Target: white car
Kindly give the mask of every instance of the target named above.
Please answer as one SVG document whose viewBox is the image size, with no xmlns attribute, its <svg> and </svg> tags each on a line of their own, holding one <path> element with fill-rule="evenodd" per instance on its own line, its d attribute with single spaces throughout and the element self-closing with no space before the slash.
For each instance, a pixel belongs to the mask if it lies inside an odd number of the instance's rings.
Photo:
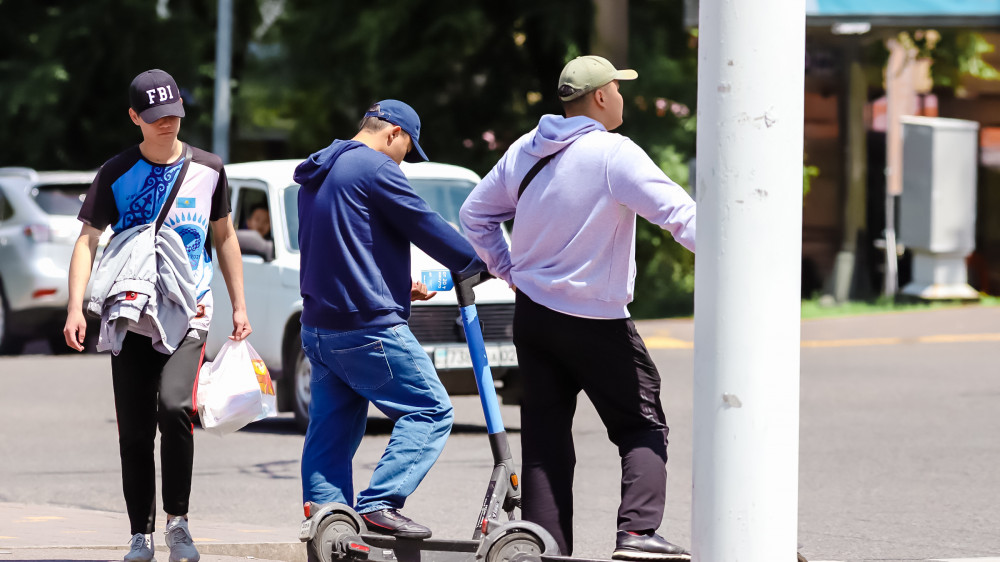
<svg viewBox="0 0 1000 562">
<path fill-rule="evenodd" d="M 36 338 L 48 338 L 54 353 L 69 352 L 61 332 L 65 323 L 68 294 L 67 278 L 70 259 L 81 225 L 76 217 L 97 171 L 38 172 L 30 168 L 0 167 L 0 354 L 19 354 L 26 341 Z M 92 340 L 97 331 L 95 323 L 88 331 L 88 338 Z"/>
<path fill-rule="evenodd" d="M 299 286 L 299 267 L 297 197 L 299 186 L 292 179 L 294 169 L 302 160 L 282 160 L 231 164 L 226 166 L 232 200 L 232 219 L 241 243 L 245 295 L 249 319 L 254 331 L 248 340 L 267 365 L 276 385 L 280 411 L 294 411 L 296 422 L 303 431 L 307 425 L 310 394 L 310 366 L 301 348 L 299 318 L 303 307 Z M 454 291 L 440 292 L 430 300 L 413 302 L 408 325 L 432 360 L 448 392 L 453 395 L 476 394 L 477 390 Z M 508 403 L 519 401 L 520 385 L 516 354 L 512 341 L 514 293 L 502 280 L 493 279 L 476 287 L 478 313 L 483 325 L 490 367 L 500 396 Z M 416 192 L 459 231 L 458 210 L 480 178 L 470 170 L 456 166 L 427 162 L 414 164 L 404 163 L 400 166 Z M 231 331 L 231 303 L 217 262 L 212 284 L 216 308 L 205 354 L 213 358 Z M 269 211 L 271 231 L 267 240 L 246 229 L 247 218 L 263 204 Z M 423 272 L 446 269 L 412 245 L 412 279 L 420 280 Z"/>
</svg>

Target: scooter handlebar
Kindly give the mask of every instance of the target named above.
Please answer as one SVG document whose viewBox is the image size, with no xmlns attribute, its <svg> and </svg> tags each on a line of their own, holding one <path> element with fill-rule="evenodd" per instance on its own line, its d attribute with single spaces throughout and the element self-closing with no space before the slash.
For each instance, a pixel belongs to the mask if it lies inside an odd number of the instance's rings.
<svg viewBox="0 0 1000 562">
<path fill-rule="evenodd" d="M 455 287 L 456 294 L 459 306 L 463 307 L 475 304 L 475 296 L 474 287 L 494 277 L 487 271 L 481 271 L 464 275 L 453 271 L 451 274 Z"/>
</svg>

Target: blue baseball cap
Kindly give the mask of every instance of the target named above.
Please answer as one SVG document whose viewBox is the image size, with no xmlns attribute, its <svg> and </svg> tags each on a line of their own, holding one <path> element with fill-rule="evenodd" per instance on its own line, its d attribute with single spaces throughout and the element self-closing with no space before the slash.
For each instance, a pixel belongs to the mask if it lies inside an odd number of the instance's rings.
<svg viewBox="0 0 1000 562">
<path fill-rule="evenodd" d="M 418 142 L 420 133 L 420 121 L 419 117 L 413 108 L 402 101 L 390 99 L 377 102 L 365 113 L 364 118 L 373 117 L 379 118 L 399 127 L 411 137 L 414 150 L 409 152 L 403 159 L 408 162 L 419 162 L 429 160 Z"/>
</svg>

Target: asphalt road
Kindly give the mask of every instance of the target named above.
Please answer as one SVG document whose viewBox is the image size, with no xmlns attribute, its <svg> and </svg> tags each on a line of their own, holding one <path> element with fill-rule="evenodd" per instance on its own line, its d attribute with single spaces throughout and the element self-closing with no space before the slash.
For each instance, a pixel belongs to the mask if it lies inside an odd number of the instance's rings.
<svg viewBox="0 0 1000 562">
<path fill-rule="evenodd" d="M 803 323 L 799 535 L 803 553 L 811 560 L 911 560 L 1000 556 L 1000 328 L 1000 308 L 965 309 L 813 321 Z M 33 356 L 0 359 L 0 501 L 73 506 L 110 511 L 123 510 L 108 356 Z M 285 528 L 293 541 L 301 518 L 299 462 L 302 440 L 287 414 L 222 438 L 198 431 L 191 517 Z M 476 397 L 455 398 L 456 428 L 440 460 L 403 511 L 434 529 L 436 537 L 470 537 L 492 464 L 481 410 Z M 668 507 L 660 532 L 672 541 L 690 546 L 691 468 L 692 323 L 682 320 L 639 323 L 664 380 L 662 397 L 671 426 Z M 612 549 L 619 487 L 618 458 L 590 404 L 582 398 L 575 427 L 578 461 L 576 480 L 576 554 L 605 557 Z M 362 487 L 388 439 L 389 426 L 384 420 L 373 416 L 355 463 L 355 485 Z M 520 458 L 517 409 L 504 406 L 515 458 Z"/>
</svg>

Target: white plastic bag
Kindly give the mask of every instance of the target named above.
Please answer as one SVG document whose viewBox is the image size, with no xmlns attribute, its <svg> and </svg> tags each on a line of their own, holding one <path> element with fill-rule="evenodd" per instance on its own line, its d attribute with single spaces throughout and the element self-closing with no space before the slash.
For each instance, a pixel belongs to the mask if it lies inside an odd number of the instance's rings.
<svg viewBox="0 0 1000 562">
<path fill-rule="evenodd" d="M 202 426 L 206 431 L 220 435 L 234 432 L 251 422 L 278 415 L 274 388 L 265 364 L 246 340 L 237 341 L 227 340 L 213 362 L 204 363 L 199 373 L 196 400 Z"/>
</svg>

